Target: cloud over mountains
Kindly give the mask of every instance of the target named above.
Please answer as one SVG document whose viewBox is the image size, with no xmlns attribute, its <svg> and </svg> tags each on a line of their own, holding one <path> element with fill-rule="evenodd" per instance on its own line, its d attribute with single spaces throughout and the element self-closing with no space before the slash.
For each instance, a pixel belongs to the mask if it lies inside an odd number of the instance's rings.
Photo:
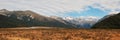
<svg viewBox="0 0 120 40">
<path fill-rule="evenodd" d="M 5 7 L 5 9 L 14 10 L 33 10 L 33 11 L 43 14 L 44 15 L 48 14 L 46 15 L 59 15 L 57 14 L 62 15 L 66 12 L 76 11 L 79 12 L 87 10 L 89 10 L 89 8 L 86 8 L 89 6 L 100 9 L 101 10 L 108 11 L 112 11 L 110 12 L 115 11 L 120 11 L 120 7 L 119 9 L 120 5 L 120 0 L 0 0 L 0 9 L 4 9 Z"/>
</svg>

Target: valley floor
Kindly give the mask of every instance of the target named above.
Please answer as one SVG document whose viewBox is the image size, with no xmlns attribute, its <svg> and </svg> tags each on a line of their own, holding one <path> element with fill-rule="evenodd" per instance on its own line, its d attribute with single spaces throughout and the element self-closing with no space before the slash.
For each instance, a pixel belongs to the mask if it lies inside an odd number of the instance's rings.
<svg viewBox="0 0 120 40">
<path fill-rule="evenodd" d="M 0 40 L 120 40 L 120 29 L 43 29 L 45 28 L 41 29 L 6 29 L 2 28 L 1 30 L 0 28 Z"/>
</svg>

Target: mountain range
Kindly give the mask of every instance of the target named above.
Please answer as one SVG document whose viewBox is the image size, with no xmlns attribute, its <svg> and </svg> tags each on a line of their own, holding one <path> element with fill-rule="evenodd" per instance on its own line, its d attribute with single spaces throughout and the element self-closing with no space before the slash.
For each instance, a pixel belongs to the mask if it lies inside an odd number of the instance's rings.
<svg viewBox="0 0 120 40">
<path fill-rule="evenodd" d="M 9 11 L 5 9 L 1 9 L 3 10 L 0 10 L 0 28 L 7 28 L 20 27 L 28 27 L 41 26 L 50 27 L 54 27 L 67 28 L 75 28 L 75 26 L 73 25 L 67 24 L 67 22 L 65 21 L 60 21 L 49 17 L 43 16 L 34 12 L 29 10 L 23 11 Z"/>
<path fill-rule="evenodd" d="M 52 16 L 46 17 L 48 16 L 44 16 L 29 10 L 23 11 L 10 11 L 5 9 L 1 9 L 3 10 L 0 10 L 0 28 L 8 28 L 23 27 L 37 27 L 35 26 L 40 27 L 50 27 L 65 28 L 120 28 L 119 25 L 120 27 L 120 21 L 119 23 L 120 17 L 120 12 L 119 14 L 115 14 L 109 15 L 106 16 L 101 19 L 96 18 L 91 16 L 89 17 L 80 17 L 76 18 L 70 17 L 64 17 Z"/>
<path fill-rule="evenodd" d="M 63 17 L 65 18 L 54 16 L 52 16 L 50 17 L 61 21 L 64 20 L 70 23 L 75 25 L 77 29 L 78 28 L 91 28 L 93 24 L 94 25 L 98 20 L 98 18 L 95 18 L 91 16 L 92 17 L 81 17 L 77 18 L 69 17 Z"/>
</svg>

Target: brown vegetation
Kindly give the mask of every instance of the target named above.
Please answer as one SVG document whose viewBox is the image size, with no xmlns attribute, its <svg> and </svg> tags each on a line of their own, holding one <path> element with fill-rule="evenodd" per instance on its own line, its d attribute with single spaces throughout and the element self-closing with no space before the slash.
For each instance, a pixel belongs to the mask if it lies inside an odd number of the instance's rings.
<svg viewBox="0 0 120 40">
<path fill-rule="evenodd" d="M 120 40 L 120 30 L 118 29 L 0 29 L 0 40 Z"/>
</svg>

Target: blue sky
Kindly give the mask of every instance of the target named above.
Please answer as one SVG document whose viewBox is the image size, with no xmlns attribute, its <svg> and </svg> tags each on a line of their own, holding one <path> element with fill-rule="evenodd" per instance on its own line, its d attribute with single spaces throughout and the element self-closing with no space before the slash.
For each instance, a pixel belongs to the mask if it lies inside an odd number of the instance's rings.
<svg viewBox="0 0 120 40">
<path fill-rule="evenodd" d="M 78 17 L 82 16 L 87 17 L 91 16 L 101 18 L 106 15 L 111 14 L 115 13 L 113 12 L 117 13 L 115 12 L 120 12 L 120 0 L 0 0 L 0 9 L 16 10 L 30 10 L 42 15 L 47 16 L 57 16 L 64 17 L 68 16 L 73 17 Z"/>
<path fill-rule="evenodd" d="M 90 6 L 88 6 L 89 10 L 87 10 L 79 12 L 75 11 L 69 12 L 68 11 L 65 15 L 73 17 L 86 16 L 86 17 L 89 16 L 93 16 L 101 18 L 107 15 L 109 14 L 107 13 L 111 12 L 106 10 L 106 11 L 101 10 L 97 8 L 94 8 Z"/>
</svg>

